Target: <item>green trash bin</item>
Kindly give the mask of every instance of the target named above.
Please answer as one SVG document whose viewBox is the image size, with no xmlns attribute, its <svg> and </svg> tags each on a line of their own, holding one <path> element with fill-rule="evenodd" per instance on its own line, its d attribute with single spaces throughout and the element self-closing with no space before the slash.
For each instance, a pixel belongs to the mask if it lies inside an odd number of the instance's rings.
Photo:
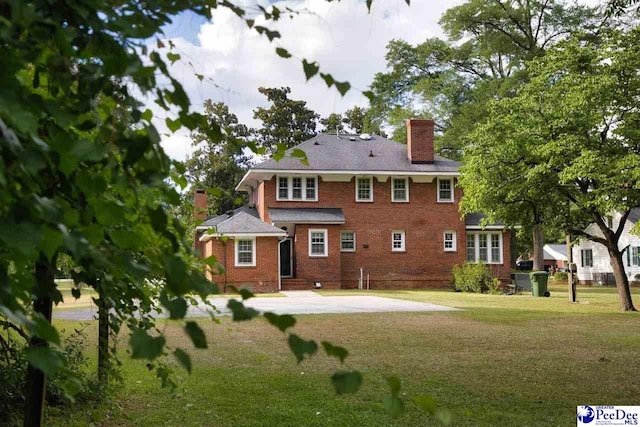
<svg viewBox="0 0 640 427">
<path fill-rule="evenodd" d="M 535 297 L 549 297 L 550 295 L 547 289 L 547 284 L 549 273 L 542 271 L 535 271 L 530 273 L 532 295 Z"/>
</svg>

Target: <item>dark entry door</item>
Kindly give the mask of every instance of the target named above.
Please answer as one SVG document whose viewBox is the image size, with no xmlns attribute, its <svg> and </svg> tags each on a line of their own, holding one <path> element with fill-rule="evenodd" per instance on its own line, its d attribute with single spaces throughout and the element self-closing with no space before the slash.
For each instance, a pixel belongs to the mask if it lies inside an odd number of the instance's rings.
<svg viewBox="0 0 640 427">
<path fill-rule="evenodd" d="M 292 277 L 292 239 L 286 239 L 280 243 L 280 267 L 281 277 Z"/>
</svg>

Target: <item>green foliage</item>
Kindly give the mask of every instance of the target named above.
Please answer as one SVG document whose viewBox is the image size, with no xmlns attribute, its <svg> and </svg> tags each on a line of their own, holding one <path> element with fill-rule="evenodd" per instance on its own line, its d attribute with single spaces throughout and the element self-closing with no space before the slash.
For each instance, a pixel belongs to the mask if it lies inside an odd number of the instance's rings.
<svg viewBox="0 0 640 427">
<path fill-rule="evenodd" d="M 259 92 L 267 97 L 267 101 L 271 103 L 270 107 L 266 108 L 261 107 L 254 110 L 254 118 L 261 121 L 262 126 L 254 132 L 258 146 L 265 148 L 269 154 L 285 150 L 301 143 L 315 136 L 316 126 L 319 115 L 307 107 L 305 101 L 290 100 L 288 96 L 291 92 L 290 87 L 274 88 L 268 88 L 260 87 Z"/>
<path fill-rule="evenodd" d="M 404 119 L 411 117 L 431 118 L 436 121 L 436 147 L 441 155 L 452 158 L 459 158 L 466 144 L 464 137 L 488 116 L 488 104 L 496 98 L 512 96 L 513 90 L 527 79 L 523 71 L 525 61 L 544 54 L 546 49 L 565 35 L 579 31 L 595 33 L 600 30 L 604 18 L 596 14 L 596 9 L 561 1 L 498 2 L 485 0 L 468 0 L 447 10 L 439 22 L 447 34 L 445 39 L 432 38 L 414 46 L 402 40 L 392 40 L 387 47 L 387 72 L 376 74 L 372 87 L 375 96 L 371 104 L 373 116 L 394 128 L 393 138 L 404 142 Z"/>
<path fill-rule="evenodd" d="M 356 106 L 341 114 L 331 113 L 328 117 L 320 119 L 320 123 L 325 127 L 324 132 L 331 132 L 335 133 L 337 128 L 341 132 L 346 131 L 357 134 L 366 133 L 381 135 L 386 137 L 385 133 L 381 128 L 381 123 L 375 120 L 368 109 Z"/>
<path fill-rule="evenodd" d="M 486 265 L 482 263 L 469 263 L 461 265 L 455 265 L 453 268 L 453 286 L 456 291 L 479 293 L 495 293 L 499 292 L 501 284 L 497 278 L 492 277 L 491 273 Z"/>
<path fill-rule="evenodd" d="M 344 394 L 354 393 L 358 391 L 363 381 L 362 376 L 359 372 L 355 371 L 338 371 L 332 375 L 331 379 L 337 394 L 341 395 Z"/>
<path fill-rule="evenodd" d="M 557 282 L 566 282 L 568 279 L 568 274 L 567 272 L 563 272 L 557 271 L 559 272 L 555 272 L 553 276 L 553 280 Z"/>
</svg>

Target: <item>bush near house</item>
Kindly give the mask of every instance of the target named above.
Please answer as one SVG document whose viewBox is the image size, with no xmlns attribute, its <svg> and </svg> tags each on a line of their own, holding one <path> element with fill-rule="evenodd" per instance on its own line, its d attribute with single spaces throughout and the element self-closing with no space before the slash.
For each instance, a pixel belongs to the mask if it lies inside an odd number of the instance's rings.
<svg viewBox="0 0 640 427">
<path fill-rule="evenodd" d="M 456 291 L 462 292 L 485 293 L 495 293 L 499 292 L 501 284 L 497 278 L 493 277 L 485 264 L 481 263 L 473 264 L 455 265 L 453 268 L 453 286 Z"/>
<path fill-rule="evenodd" d="M 553 276 L 553 280 L 556 282 L 566 282 L 568 279 L 568 274 L 567 272 L 563 272 L 557 271 Z"/>
</svg>

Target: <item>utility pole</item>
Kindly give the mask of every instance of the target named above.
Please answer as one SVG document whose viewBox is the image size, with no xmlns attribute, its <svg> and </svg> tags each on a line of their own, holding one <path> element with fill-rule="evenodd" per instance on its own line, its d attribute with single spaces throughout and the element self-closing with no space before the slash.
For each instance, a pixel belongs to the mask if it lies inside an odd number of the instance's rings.
<svg viewBox="0 0 640 427">
<path fill-rule="evenodd" d="M 568 283 L 569 299 L 573 303 L 577 302 L 576 287 L 576 283 L 577 279 L 574 275 L 575 269 L 575 264 L 573 263 L 572 252 L 571 234 L 567 232 L 566 237 L 567 259 Z"/>
</svg>

